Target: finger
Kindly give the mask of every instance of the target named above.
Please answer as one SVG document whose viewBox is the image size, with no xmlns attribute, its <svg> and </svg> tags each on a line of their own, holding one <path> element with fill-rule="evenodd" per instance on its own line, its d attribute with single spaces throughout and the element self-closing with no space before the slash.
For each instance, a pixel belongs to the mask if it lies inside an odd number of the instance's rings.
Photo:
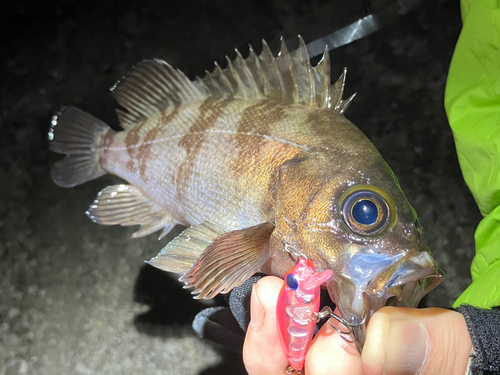
<svg viewBox="0 0 500 375">
<path fill-rule="evenodd" d="M 249 375 L 283 375 L 288 364 L 280 339 L 276 318 L 276 306 L 278 295 L 283 284 L 283 280 L 276 277 L 264 277 L 254 285 L 252 292 L 250 305 L 251 319 L 247 332 L 243 349 L 243 358 L 246 369 Z"/>
<path fill-rule="evenodd" d="M 454 311 L 438 308 L 418 309 L 386 307 L 377 312 L 371 319 L 368 326 L 367 337 L 362 356 L 364 372 L 368 375 L 391 374 L 414 374 L 425 375 L 438 374 L 443 375 L 462 374 L 466 373 L 472 345 L 465 320 L 461 314 Z"/>
<path fill-rule="evenodd" d="M 332 326 L 332 325 L 345 332 L 346 328 L 337 321 L 331 317 L 321 328 L 313 340 L 306 356 L 305 371 L 306 375 L 332 375 L 330 374 L 342 375 L 346 374 L 353 375 L 362 375 L 362 365 L 361 356 L 356 348 L 355 344 L 346 341 L 341 336 Z M 337 308 L 334 312 L 339 315 Z"/>
</svg>

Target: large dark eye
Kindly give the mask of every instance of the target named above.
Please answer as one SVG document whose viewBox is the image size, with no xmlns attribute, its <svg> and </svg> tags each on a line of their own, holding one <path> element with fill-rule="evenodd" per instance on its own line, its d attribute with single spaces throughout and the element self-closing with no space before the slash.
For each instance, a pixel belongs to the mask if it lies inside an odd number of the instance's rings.
<svg viewBox="0 0 500 375">
<path fill-rule="evenodd" d="M 288 287 L 294 291 L 297 290 L 298 286 L 298 282 L 296 278 L 293 274 L 288 274 L 286 277 L 286 283 Z"/>
<path fill-rule="evenodd" d="M 372 189 L 366 186 L 367 190 L 358 188 L 353 191 L 348 193 L 342 200 L 342 215 L 345 222 L 353 232 L 363 235 L 373 235 L 378 234 L 386 229 L 390 222 L 390 214 L 391 214 L 387 200 L 382 197 L 381 192 L 379 193 L 377 188 Z"/>
</svg>

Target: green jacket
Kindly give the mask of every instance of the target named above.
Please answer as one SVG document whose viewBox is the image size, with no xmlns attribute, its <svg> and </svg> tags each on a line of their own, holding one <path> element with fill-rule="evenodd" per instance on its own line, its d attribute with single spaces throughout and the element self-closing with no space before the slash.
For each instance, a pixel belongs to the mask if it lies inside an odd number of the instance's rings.
<svg viewBox="0 0 500 375">
<path fill-rule="evenodd" d="M 463 28 L 455 50 L 450 68 L 445 95 L 445 106 L 456 145 L 458 157 L 465 181 L 470 189 L 483 216 L 475 234 L 476 252 L 471 268 L 473 282 L 458 299 L 453 306 L 468 304 L 481 308 L 489 308 L 500 305 L 500 0 L 467 0 L 461 2 L 462 12 Z"/>
</svg>

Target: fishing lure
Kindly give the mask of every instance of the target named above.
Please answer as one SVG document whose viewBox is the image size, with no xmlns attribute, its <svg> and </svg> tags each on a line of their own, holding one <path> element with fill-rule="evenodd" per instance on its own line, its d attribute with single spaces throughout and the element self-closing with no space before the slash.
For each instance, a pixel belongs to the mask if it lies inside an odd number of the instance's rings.
<svg viewBox="0 0 500 375">
<path fill-rule="evenodd" d="M 297 264 L 285 274 L 283 286 L 278 297 L 277 306 L 277 319 L 280 332 L 281 342 L 289 363 L 286 373 L 291 374 L 295 371 L 300 374 L 305 362 L 305 357 L 313 336 L 317 322 L 324 317 L 331 317 L 335 319 L 346 327 L 345 331 L 331 325 L 338 332 L 345 341 L 353 342 L 345 337 L 353 334 L 353 327 L 363 324 L 364 320 L 356 325 L 348 322 L 334 313 L 328 305 L 319 312 L 321 285 L 330 279 L 333 274 L 332 270 L 317 272 L 313 262 L 303 255 L 286 249 L 298 258 Z"/>
<path fill-rule="evenodd" d="M 332 271 L 328 270 L 318 273 L 312 261 L 304 257 L 300 257 L 297 264 L 284 275 L 284 283 L 278 298 L 277 309 L 277 318 L 280 331 L 281 341 L 287 357 L 290 366 L 287 370 L 287 374 L 295 371 L 300 372 L 304 365 L 306 353 L 313 336 L 319 313 L 320 299 L 320 286 L 328 280 L 332 275 Z"/>
</svg>

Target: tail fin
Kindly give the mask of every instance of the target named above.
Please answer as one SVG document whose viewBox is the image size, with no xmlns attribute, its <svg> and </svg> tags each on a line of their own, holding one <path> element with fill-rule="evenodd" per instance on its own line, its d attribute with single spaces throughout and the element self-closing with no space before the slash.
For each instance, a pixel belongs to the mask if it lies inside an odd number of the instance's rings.
<svg viewBox="0 0 500 375">
<path fill-rule="evenodd" d="M 50 149 L 55 152 L 68 155 L 63 159 L 54 164 L 51 171 L 51 175 L 54 182 L 61 187 L 72 187 L 96 178 L 106 173 L 99 165 L 98 147 L 101 139 L 101 135 L 105 134 L 111 128 L 107 125 L 93 116 L 74 107 L 68 107 L 63 109 L 60 113 L 52 118 L 52 125 L 48 135 L 50 141 Z"/>
</svg>

